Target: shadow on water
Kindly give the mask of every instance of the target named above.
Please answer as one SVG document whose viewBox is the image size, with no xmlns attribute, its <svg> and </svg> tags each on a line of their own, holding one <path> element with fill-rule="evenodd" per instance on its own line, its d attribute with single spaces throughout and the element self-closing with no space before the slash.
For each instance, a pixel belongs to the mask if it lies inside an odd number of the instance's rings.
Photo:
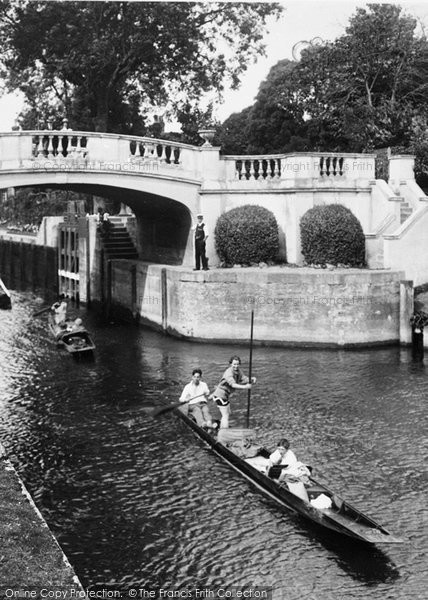
<svg viewBox="0 0 428 600">
<path fill-rule="evenodd" d="M 391 583 L 395 581 L 400 577 L 400 573 L 397 567 L 385 552 L 378 547 L 366 544 L 355 540 L 347 539 L 334 532 L 326 531 L 315 524 L 309 524 L 310 530 L 309 530 L 307 521 L 299 516 L 295 519 L 301 522 L 302 529 L 307 527 L 307 531 L 302 531 L 302 534 L 322 544 L 331 554 L 338 566 L 354 579 L 363 583 L 370 585 L 381 583 Z"/>
</svg>

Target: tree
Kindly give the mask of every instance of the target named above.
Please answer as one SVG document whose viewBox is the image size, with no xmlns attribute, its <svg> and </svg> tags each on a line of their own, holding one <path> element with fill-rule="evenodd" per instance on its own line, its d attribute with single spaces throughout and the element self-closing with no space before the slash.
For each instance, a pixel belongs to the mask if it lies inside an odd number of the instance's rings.
<svg viewBox="0 0 428 600">
<path fill-rule="evenodd" d="M 304 48 L 298 61 L 281 60 L 272 68 L 267 78 L 261 85 L 255 103 L 243 113 L 230 117 L 223 125 L 219 137 L 227 147 L 230 140 L 239 141 L 242 153 L 285 152 L 306 150 L 359 152 L 381 147 L 410 144 L 414 136 L 414 121 L 428 118 L 428 111 L 425 99 L 428 89 L 428 43 L 424 35 L 417 37 L 416 20 L 402 11 L 401 7 L 391 4 L 372 4 L 365 8 L 358 8 L 352 17 L 344 34 L 330 43 L 318 39 Z M 241 143 L 244 126 L 247 143 Z"/>
<path fill-rule="evenodd" d="M 252 107 L 247 107 L 238 113 L 234 113 L 227 118 L 221 126 L 217 128 L 216 136 L 214 140 L 215 145 L 221 146 L 222 153 L 227 155 L 242 154 L 248 154 L 248 126 L 252 116 Z"/>
<path fill-rule="evenodd" d="M 293 73 L 296 66 L 296 62 L 285 59 L 277 63 L 270 71 L 265 81 L 261 83 L 252 111 L 252 115 L 248 127 L 248 148 L 249 152 L 265 153 L 269 151 L 275 153 L 304 149 L 306 141 L 301 137 L 305 135 L 305 126 L 302 107 L 299 103 L 298 93 L 293 86 Z"/>
<path fill-rule="evenodd" d="M 217 140 L 225 154 L 251 154 L 288 152 L 307 149 L 307 141 L 305 137 L 306 126 L 303 117 L 303 111 L 292 85 L 292 74 L 297 63 L 284 59 L 276 64 L 270 71 L 265 81 L 261 83 L 254 105 L 232 115 L 226 120 L 218 131 Z"/>
<path fill-rule="evenodd" d="M 390 4 L 372 5 L 366 9 L 358 8 L 343 36 L 333 42 L 310 47 L 303 51 L 294 82 L 298 87 L 305 111 L 309 118 L 308 129 L 312 140 L 318 142 L 318 149 L 370 150 L 375 147 L 400 143 L 410 136 L 412 118 L 425 109 L 424 97 L 428 88 L 428 45 L 426 39 L 415 36 L 416 19 L 403 13 L 401 7 Z"/>
<path fill-rule="evenodd" d="M 9 89 L 21 89 L 30 98 L 31 78 L 36 74 L 48 92 L 56 97 L 58 109 L 66 113 L 75 129 L 91 120 L 93 128 L 100 131 L 114 131 L 141 126 L 141 107 L 167 105 L 175 112 L 186 102 L 194 102 L 210 90 L 221 93 L 227 82 L 235 89 L 248 63 L 264 51 L 263 36 L 268 16 L 279 16 L 282 9 L 278 4 L 139 2 L 19 2 L 10 0 L 0 2 L 0 25 L 1 59 Z"/>
</svg>

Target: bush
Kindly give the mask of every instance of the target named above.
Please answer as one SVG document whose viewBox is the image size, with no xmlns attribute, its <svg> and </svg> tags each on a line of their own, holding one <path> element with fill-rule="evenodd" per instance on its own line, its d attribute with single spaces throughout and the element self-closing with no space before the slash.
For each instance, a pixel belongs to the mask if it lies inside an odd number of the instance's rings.
<svg viewBox="0 0 428 600">
<path fill-rule="evenodd" d="M 279 237 L 278 226 L 275 216 L 267 209 L 260 206 L 244 205 L 233 209 L 221 215 L 217 221 L 215 229 L 215 247 L 221 261 L 227 264 L 247 264 L 271 261 L 277 257 L 279 249 Z"/>
<path fill-rule="evenodd" d="M 342 264 L 349 266 L 365 266 L 365 237 L 360 222 L 349 209 L 339 204 L 330 204 L 328 205 L 316 206 L 305 213 L 301 219 L 300 224 L 302 253 L 307 264 L 331 264 L 335 265 Z"/>
</svg>

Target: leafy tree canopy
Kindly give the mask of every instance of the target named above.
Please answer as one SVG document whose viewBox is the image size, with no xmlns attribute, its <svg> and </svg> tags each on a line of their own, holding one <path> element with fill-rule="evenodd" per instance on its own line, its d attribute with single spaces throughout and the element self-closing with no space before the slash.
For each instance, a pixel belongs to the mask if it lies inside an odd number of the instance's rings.
<svg viewBox="0 0 428 600">
<path fill-rule="evenodd" d="M 102 131 L 117 131 L 139 133 L 145 127 L 141 107 L 168 106 L 175 113 L 188 102 L 196 104 L 205 92 L 215 91 L 221 94 L 226 83 L 235 89 L 248 64 L 264 51 L 263 38 L 268 16 L 278 17 L 282 9 L 280 5 L 267 3 L 81 2 L 36 2 L 25 0 L 2 0 L 0 4 L 0 58 L 9 90 L 23 90 L 31 111 L 36 114 L 40 106 L 47 104 L 68 117 L 73 128 L 87 128 Z"/>
<path fill-rule="evenodd" d="M 276 153 L 303 150 L 307 148 L 307 141 L 305 137 L 306 128 L 302 106 L 299 102 L 298 94 L 294 92 L 292 74 L 298 63 L 284 59 L 276 64 L 270 71 L 266 80 L 261 83 L 254 105 L 230 116 L 218 130 L 216 142 L 222 145 L 222 151 L 226 154 Z"/>
<path fill-rule="evenodd" d="M 309 44 L 302 52 L 299 60 L 291 61 L 283 60 L 273 67 L 260 88 L 255 104 L 245 110 L 246 122 L 242 123 L 241 115 L 233 115 L 222 127 L 219 136 L 226 147 L 231 137 L 236 141 L 240 134 L 235 129 L 245 129 L 247 143 L 241 152 L 285 152 L 293 150 L 344 151 L 370 151 L 374 148 L 404 144 L 409 146 L 415 136 L 420 136 L 421 120 L 426 122 L 428 111 L 425 99 L 428 91 L 428 43 L 424 33 L 417 35 L 417 21 L 396 4 L 370 4 L 364 8 L 358 8 L 351 18 L 344 34 L 331 43 L 317 39 L 317 43 Z"/>
</svg>

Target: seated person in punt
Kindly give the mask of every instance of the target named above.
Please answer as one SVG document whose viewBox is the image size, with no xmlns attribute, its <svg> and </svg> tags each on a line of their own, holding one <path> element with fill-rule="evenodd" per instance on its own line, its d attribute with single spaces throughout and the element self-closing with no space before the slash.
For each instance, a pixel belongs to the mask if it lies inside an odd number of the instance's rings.
<svg viewBox="0 0 428 600">
<path fill-rule="evenodd" d="M 213 427 L 213 423 L 211 415 L 207 405 L 207 400 L 210 393 L 207 384 L 202 381 L 202 370 L 196 367 L 192 372 L 192 380 L 185 386 L 179 399 L 183 404 L 179 409 L 186 415 L 190 412 L 195 419 L 197 424 L 201 427 L 212 429 Z"/>
<path fill-rule="evenodd" d="M 67 329 L 71 332 L 76 332 L 84 330 L 82 318 L 76 318 L 74 321 L 69 323 Z"/>
<path fill-rule="evenodd" d="M 304 464 L 297 460 L 296 456 L 292 450 L 290 450 L 290 442 L 285 438 L 281 438 L 278 442 L 276 450 L 270 455 L 267 467 L 268 476 L 283 482 L 284 480 L 293 481 L 293 478 L 301 479 L 310 475 L 310 471 Z"/>
</svg>

